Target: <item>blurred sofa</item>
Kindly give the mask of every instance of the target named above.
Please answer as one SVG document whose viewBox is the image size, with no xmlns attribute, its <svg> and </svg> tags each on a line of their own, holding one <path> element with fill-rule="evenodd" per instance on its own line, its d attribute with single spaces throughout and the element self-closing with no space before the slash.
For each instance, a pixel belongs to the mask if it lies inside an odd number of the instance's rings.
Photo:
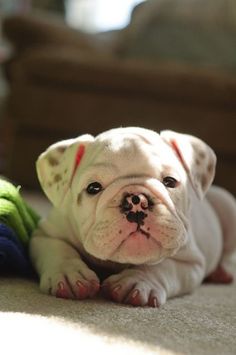
<svg viewBox="0 0 236 355">
<path fill-rule="evenodd" d="M 195 9 L 187 15 L 182 11 L 174 11 L 171 0 L 169 8 L 160 1 L 156 2 L 157 7 L 153 8 L 154 2 L 150 1 L 149 7 L 145 4 L 136 8 L 133 13 L 130 25 L 123 30 L 105 34 L 92 35 L 73 30 L 60 21 L 36 15 L 8 17 L 3 24 L 3 32 L 13 48 L 11 56 L 4 65 L 5 74 L 10 86 L 1 134 L 5 136 L 5 148 L 6 174 L 19 183 L 27 187 L 34 188 L 38 186 L 34 165 L 37 157 L 48 145 L 62 138 L 74 137 L 83 133 L 97 134 L 103 130 L 118 126 L 135 125 L 147 127 L 155 130 L 170 129 L 196 135 L 209 143 L 215 150 L 218 156 L 218 165 L 216 182 L 236 193 L 236 60 L 232 46 L 236 32 L 232 17 L 225 25 L 225 18 L 221 19 L 217 12 L 215 19 L 210 22 Z M 204 33 L 209 35 L 208 42 L 201 46 Z M 185 32 L 190 36 L 182 41 Z M 220 40 L 217 47 L 216 34 Z M 222 38 L 228 38 L 227 44 Z"/>
</svg>

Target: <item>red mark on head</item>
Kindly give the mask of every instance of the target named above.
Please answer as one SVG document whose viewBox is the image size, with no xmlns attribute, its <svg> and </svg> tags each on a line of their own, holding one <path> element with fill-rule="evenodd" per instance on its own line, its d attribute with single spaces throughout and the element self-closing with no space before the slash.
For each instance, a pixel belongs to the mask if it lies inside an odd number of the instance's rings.
<svg viewBox="0 0 236 355">
<path fill-rule="evenodd" d="M 177 155 L 181 162 L 183 162 L 182 156 L 179 149 L 177 142 L 175 140 L 171 140 L 171 144 L 175 151 Z"/>
<path fill-rule="evenodd" d="M 73 171 L 71 178 L 70 184 L 70 186 L 72 182 L 78 167 L 84 154 L 85 150 L 85 146 L 81 144 L 78 149 L 76 153 L 75 161 Z"/>
<path fill-rule="evenodd" d="M 178 146 L 177 142 L 175 140 L 171 140 L 171 144 L 177 155 L 179 159 L 183 165 L 187 172 L 189 172 L 189 168 L 186 163 Z"/>
</svg>

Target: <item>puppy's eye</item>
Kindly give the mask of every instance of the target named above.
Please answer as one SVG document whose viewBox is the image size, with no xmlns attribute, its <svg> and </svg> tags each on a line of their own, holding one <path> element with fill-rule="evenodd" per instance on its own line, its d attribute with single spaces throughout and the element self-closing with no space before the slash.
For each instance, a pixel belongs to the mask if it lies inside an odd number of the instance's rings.
<svg viewBox="0 0 236 355">
<path fill-rule="evenodd" d="M 87 187 L 86 190 L 88 194 L 95 195 L 99 193 L 99 192 L 103 190 L 103 189 L 102 185 L 98 182 L 94 182 L 90 183 Z"/>
<path fill-rule="evenodd" d="M 163 179 L 163 183 L 165 186 L 166 187 L 171 188 L 175 188 L 177 186 L 178 182 L 176 179 L 170 176 L 168 176 Z"/>
</svg>

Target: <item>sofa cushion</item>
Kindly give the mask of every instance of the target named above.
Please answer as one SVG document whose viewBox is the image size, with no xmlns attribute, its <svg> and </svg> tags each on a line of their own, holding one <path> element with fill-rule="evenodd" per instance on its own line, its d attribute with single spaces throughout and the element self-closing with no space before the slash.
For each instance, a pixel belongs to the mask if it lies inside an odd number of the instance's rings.
<svg viewBox="0 0 236 355">
<path fill-rule="evenodd" d="M 151 61 L 173 61 L 179 63 L 191 64 L 197 66 L 214 67 L 236 72 L 236 48 L 235 44 L 236 28 L 236 4 L 234 0 L 195 0 L 191 1 L 185 0 L 153 0 L 149 0 L 139 5 L 134 9 L 130 25 L 124 30 L 123 39 L 121 43 L 120 53 L 122 57 L 142 58 Z"/>
</svg>

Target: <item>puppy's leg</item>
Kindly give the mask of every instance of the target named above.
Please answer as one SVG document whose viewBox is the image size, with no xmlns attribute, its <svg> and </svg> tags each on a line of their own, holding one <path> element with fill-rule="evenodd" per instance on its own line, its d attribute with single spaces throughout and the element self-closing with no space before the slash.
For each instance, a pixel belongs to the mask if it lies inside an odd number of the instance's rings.
<svg viewBox="0 0 236 355">
<path fill-rule="evenodd" d="M 204 266 L 202 262 L 191 263 L 189 262 L 183 262 L 171 259 L 167 259 L 157 265 L 149 266 L 138 266 L 125 270 L 118 274 L 111 276 L 104 281 L 102 288 L 106 296 L 117 302 L 121 302 L 135 306 L 145 306 L 158 307 L 164 304 L 168 298 L 170 298 L 189 293 L 202 283 L 204 275 Z"/>
<path fill-rule="evenodd" d="M 229 283 L 233 281 L 233 277 L 226 269 L 226 265 L 236 250 L 236 201 L 234 197 L 227 191 L 217 186 L 213 186 L 208 192 L 207 197 L 210 202 L 215 210 L 219 218 L 222 227 L 223 237 L 224 239 L 223 244 L 223 248 L 222 257 L 220 262 L 216 270 L 212 274 L 207 277 L 206 281 L 210 282 L 223 283 Z"/>
<path fill-rule="evenodd" d="M 30 245 L 30 253 L 32 261 L 40 277 L 40 288 L 44 293 L 48 293 L 57 297 L 75 299 L 82 299 L 95 296 L 100 287 L 99 280 L 96 274 L 91 270 L 87 266 L 81 259 L 77 251 L 70 245 L 64 241 L 36 234 L 38 236 L 33 236 Z"/>
</svg>

